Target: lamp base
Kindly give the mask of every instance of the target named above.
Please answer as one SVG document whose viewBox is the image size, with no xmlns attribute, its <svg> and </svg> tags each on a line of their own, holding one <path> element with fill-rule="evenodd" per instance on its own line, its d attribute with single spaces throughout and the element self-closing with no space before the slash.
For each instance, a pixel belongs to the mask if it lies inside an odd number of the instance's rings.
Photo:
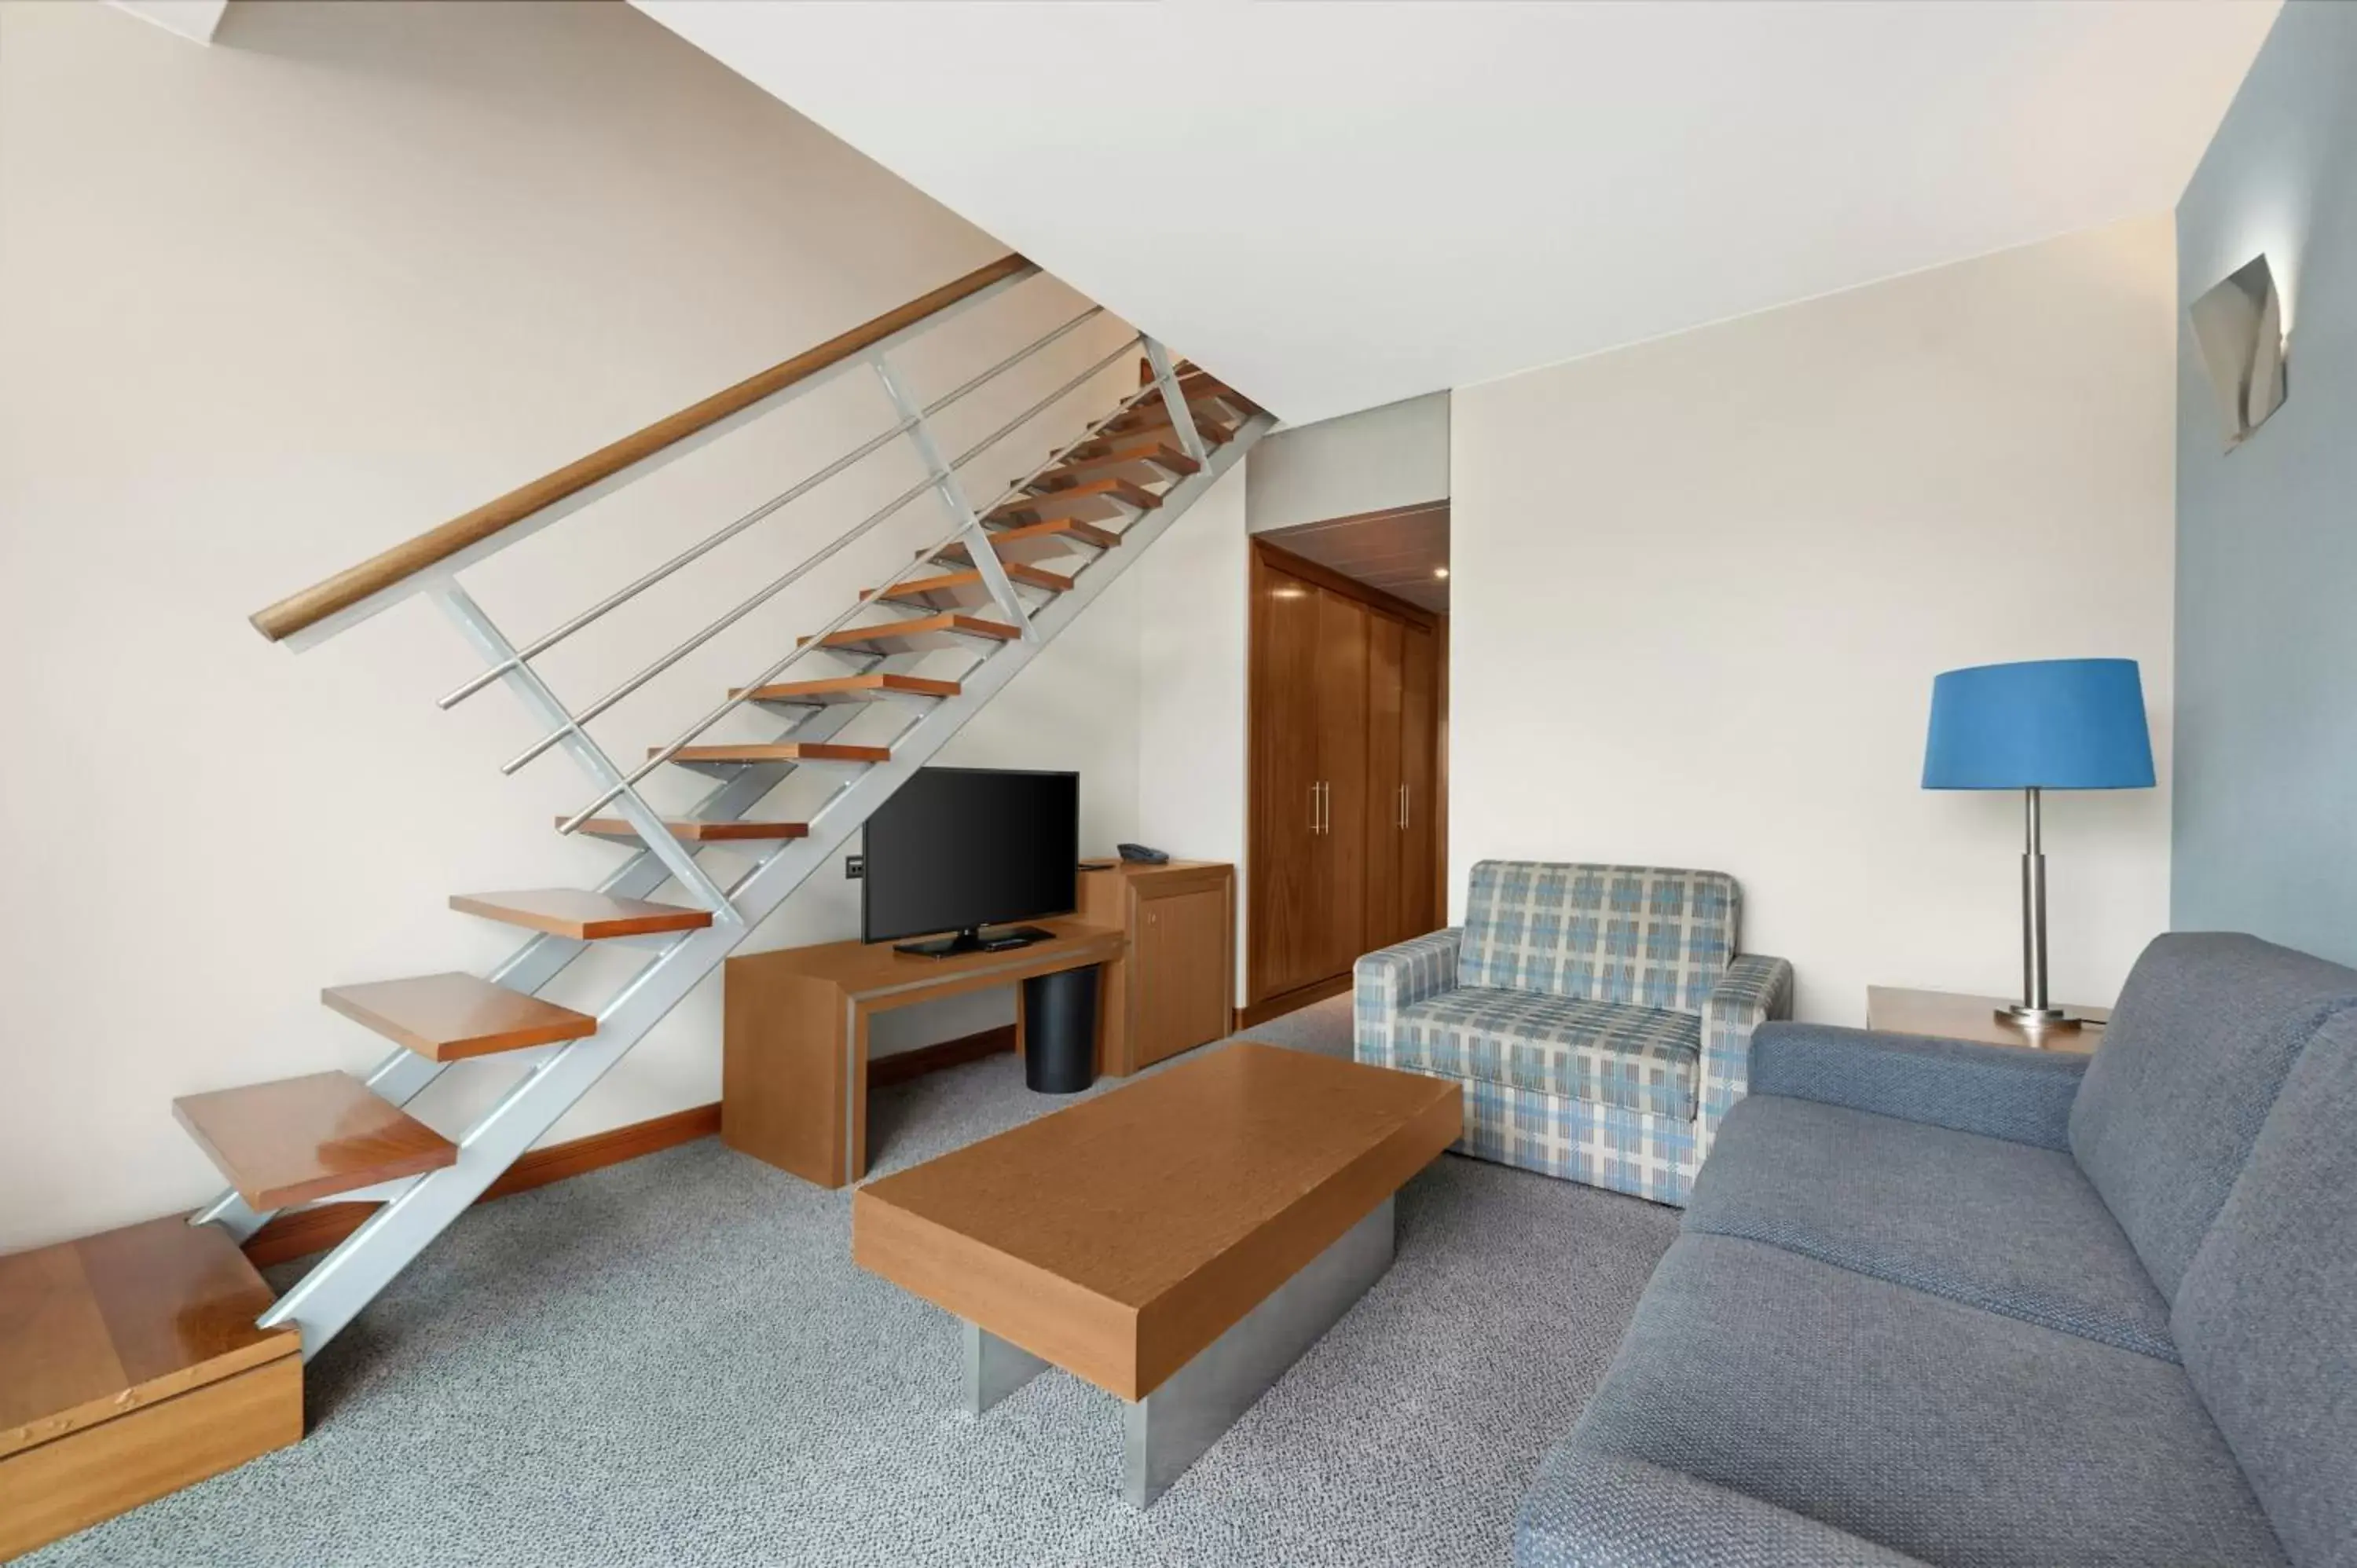
<svg viewBox="0 0 2357 1568">
<path fill-rule="evenodd" d="M 2028 1030 L 2063 1029 L 2076 1030 L 2086 1020 L 2084 1015 L 2059 1007 L 2035 1007 L 2023 1004 L 2013 1004 L 1994 1009 L 1996 1019 Z"/>
</svg>

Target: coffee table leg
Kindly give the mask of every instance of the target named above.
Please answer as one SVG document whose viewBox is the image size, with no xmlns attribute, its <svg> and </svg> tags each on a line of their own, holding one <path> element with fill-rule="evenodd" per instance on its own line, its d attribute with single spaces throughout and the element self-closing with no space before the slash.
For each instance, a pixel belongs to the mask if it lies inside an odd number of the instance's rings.
<svg viewBox="0 0 2357 1568">
<path fill-rule="evenodd" d="M 966 1383 L 966 1404 L 968 1412 L 978 1417 L 1050 1364 L 970 1322 L 962 1322 Z"/>
<path fill-rule="evenodd" d="M 1125 1409 L 1125 1498 L 1134 1507 L 1147 1508 L 1356 1303 L 1392 1263 L 1394 1245 L 1394 1202 L 1388 1198 L 1351 1230 L 1314 1259 L 1163 1383 Z"/>
</svg>

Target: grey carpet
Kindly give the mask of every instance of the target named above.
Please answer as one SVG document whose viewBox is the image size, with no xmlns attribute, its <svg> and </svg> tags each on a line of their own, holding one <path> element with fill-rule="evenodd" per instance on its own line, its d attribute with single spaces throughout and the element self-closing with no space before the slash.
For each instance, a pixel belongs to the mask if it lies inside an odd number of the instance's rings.
<svg viewBox="0 0 2357 1568">
<path fill-rule="evenodd" d="M 1510 1561 L 1512 1512 L 1543 1453 L 1569 1428 L 1598 1379 L 1648 1275 L 1674 1234 L 1674 1210 L 1448 1155 L 1403 1189 L 1394 1268 L 1150 1511 L 1120 1502 L 1122 1426 L 1117 1401 L 1056 1370 L 1042 1376 L 978 1421 L 963 1416 L 956 1322 L 848 1262 L 848 1193 L 821 1191 L 722 1146 L 716 1138 L 472 1209 L 308 1369 L 311 1434 L 298 1444 L 23 1558 L 26 1568 L 512 1564 L 974 1564 L 1101 1568 L 1126 1565 L 1498 1564 Z M 998 1057 L 879 1093 L 870 1126 L 880 1175 L 1070 1103 L 1029 1095 L 1014 1058 Z M 1347 1055 L 1348 999 L 1340 999 L 1245 1034 Z"/>
<path fill-rule="evenodd" d="M 1347 992 L 1243 1030 L 1239 1036 L 1347 1058 L 1351 1056 L 1352 996 Z"/>
</svg>

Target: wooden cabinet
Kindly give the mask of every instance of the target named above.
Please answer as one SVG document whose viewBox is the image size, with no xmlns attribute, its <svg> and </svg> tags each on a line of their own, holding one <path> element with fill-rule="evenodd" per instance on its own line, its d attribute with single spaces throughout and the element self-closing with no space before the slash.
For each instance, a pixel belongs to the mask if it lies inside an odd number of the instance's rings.
<svg viewBox="0 0 2357 1568">
<path fill-rule="evenodd" d="M 1317 686 L 1319 621 L 1319 590 L 1297 580 L 1272 573 L 1260 575 L 1254 593 L 1251 703 L 1252 775 L 1250 791 L 1252 992 L 1254 998 L 1318 979 L 1321 909 L 1326 897 L 1321 864 L 1315 854 L 1323 816 L 1318 731 L 1303 712 L 1315 706 L 1300 697 Z"/>
<path fill-rule="evenodd" d="M 1140 925 L 1133 936 L 1132 962 L 1136 1000 L 1133 1034 L 1134 1067 L 1143 1067 L 1224 1036 L 1230 1031 L 1233 959 L 1231 925 L 1232 885 L 1224 876 L 1219 885 L 1139 899 Z"/>
<path fill-rule="evenodd" d="M 1367 771 L 1369 635 L 1372 615 L 1361 602 L 1322 588 L 1318 591 L 1319 615 L 1318 664 L 1313 712 L 1317 735 L 1321 825 L 1313 839 L 1315 939 L 1309 950 L 1314 978 L 1347 969 L 1364 948 L 1367 870 L 1361 849 L 1371 815 L 1371 781 Z"/>
<path fill-rule="evenodd" d="M 1400 810 L 1397 848 L 1401 893 L 1399 918 L 1388 940 L 1395 943 L 1442 927 L 1444 890 L 1440 884 L 1439 797 L 1441 739 L 1440 633 L 1435 628 L 1410 626 L 1405 629 L 1402 668 L 1402 708 L 1399 782 Z"/>
<path fill-rule="evenodd" d="M 1175 861 L 1163 865 L 1124 865 L 1081 874 L 1081 921 L 1123 929 L 1129 942 L 1125 961 L 1105 967 L 1101 1004 L 1106 1018 L 1120 1020 L 1121 1053 L 1101 1052 L 1100 1069 L 1124 1075 L 1231 1033 L 1234 968 L 1234 867 L 1226 864 Z"/>
<path fill-rule="evenodd" d="M 1314 987 L 1335 990 L 1361 953 L 1433 929 L 1438 924 L 1437 810 L 1441 663 L 1435 617 L 1264 545 L 1254 554 L 1251 674 L 1251 869 L 1247 1000 L 1254 1004 Z"/>
<path fill-rule="evenodd" d="M 1405 811 L 1403 770 L 1405 623 L 1379 615 L 1369 618 L 1367 697 L 1368 717 L 1365 774 L 1371 806 L 1364 825 L 1365 861 L 1364 946 L 1368 951 L 1399 940 L 1406 904 L 1400 840 Z"/>
</svg>

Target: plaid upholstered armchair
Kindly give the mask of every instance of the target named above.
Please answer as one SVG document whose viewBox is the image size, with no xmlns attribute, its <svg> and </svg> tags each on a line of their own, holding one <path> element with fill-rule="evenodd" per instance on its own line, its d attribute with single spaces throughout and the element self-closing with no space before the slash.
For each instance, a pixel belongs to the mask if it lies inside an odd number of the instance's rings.
<svg viewBox="0 0 2357 1568">
<path fill-rule="evenodd" d="M 1466 1090 L 1462 1153 L 1682 1206 L 1719 1122 L 1744 1090 L 1750 1034 L 1762 1021 L 1790 1016 L 1793 971 L 1785 960 L 1737 953 L 1740 890 L 1732 877 L 1716 872 L 1614 865 L 1487 861 L 1473 868 L 1465 924 L 1361 957 L 1355 968 L 1354 1053 L 1360 1060 L 1459 1080 Z"/>
</svg>

